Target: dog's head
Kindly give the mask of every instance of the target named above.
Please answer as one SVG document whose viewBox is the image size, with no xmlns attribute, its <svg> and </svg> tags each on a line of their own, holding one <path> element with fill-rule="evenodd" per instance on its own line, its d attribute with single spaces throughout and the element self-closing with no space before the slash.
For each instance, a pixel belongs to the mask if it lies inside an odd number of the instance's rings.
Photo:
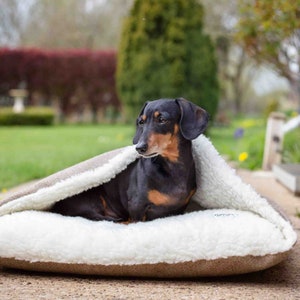
<svg viewBox="0 0 300 300">
<path fill-rule="evenodd" d="M 182 98 L 176 99 L 161 99 L 145 103 L 137 119 L 136 125 L 137 129 L 133 141 L 136 146 L 136 150 L 144 157 L 152 157 L 158 155 L 165 157 L 171 160 L 176 160 L 178 156 L 178 139 L 192 140 L 199 136 L 206 128 L 208 121 L 208 115 L 206 111 L 192 103 Z"/>
</svg>

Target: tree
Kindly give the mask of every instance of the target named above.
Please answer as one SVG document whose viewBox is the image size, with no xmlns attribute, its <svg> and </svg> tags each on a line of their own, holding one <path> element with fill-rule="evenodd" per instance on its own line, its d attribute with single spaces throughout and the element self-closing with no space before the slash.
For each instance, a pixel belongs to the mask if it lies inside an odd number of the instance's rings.
<svg viewBox="0 0 300 300">
<path fill-rule="evenodd" d="M 35 46 L 54 49 L 71 48 L 97 49 L 101 48 L 116 47 L 118 40 L 122 17 L 128 12 L 132 0 L 109 0 L 104 1 L 94 0 L 62 0 L 58 1 L 46 0 L 33 0 L 30 10 L 30 20 L 24 32 L 23 46 Z"/>
<path fill-rule="evenodd" d="M 0 0 L 0 45 L 5 46 L 39 47 L 55 49 L 62 48 L 82 48 L 95 49 L 112 47 L 115 48 L 118 44 L 120 28 L 123 18 L 128 12 L 134 0 L 79 0 L 62 0 L 58 1 L 46 0 Z"/>
<path fill-rule="evenodd" d="M 21 42 L 23 38 L 24 30 L 28 24 L 29 18 L 28 11 L 32 5 L 32 1 L 28 0 L 19 1 L 17 0 L 1 0 L 0 3 L 0 45 L 13 46 L 17 45 Z"/>
<path fill-rule="evenodd" d="M 236 41 L 234 37 L 235 31 L 235 25 L 240 17 L 237 5 L 239 0 L 219 0 L 214 2 L 213 6 L 211 0 L 199 0 L 203 5 L 205 9 L 205 31 L 211 36 L 215 43 L 218 60 L 218 71 L 220 86 L 220 100 L 221 108 L 233 108 L 236 113 L 242 112 L 246 101 L 249 96 L 250 89 L 254 79 L 255 79 L 255 74 L 258 70 L 253 60 L 249 57 L 244 49 Z"/>
<path fill-rule="evenodd" d="M 237 37 L 247 52 L 259 63 L 267 63 L 280 75 L 286 78 L 290 85 L 293 97 L 300 104 L 300 0 L 289 1 L 281 0 L 250 0 L 241 2 L 241 12 L 242 16 L 237 27 L 238 30 Z"/>
<path fill-rule="evenodd" d="M 127 109 L 127 113 L 136 114 L 145 101 L 160 98 L 171 98 L 183 96 L 206 109 L 213 117 L 217 109 L 218 99 L 217 65 L 214 53 L 214 48 L 209 36 L 203 33 L 203 7 L 194 0 L 156 0 L 148 1 L 136 0 L 129 15 L 125 21 L 119 49 L 117 72 L 117 86 L 120 97 Z"/>
</svg>

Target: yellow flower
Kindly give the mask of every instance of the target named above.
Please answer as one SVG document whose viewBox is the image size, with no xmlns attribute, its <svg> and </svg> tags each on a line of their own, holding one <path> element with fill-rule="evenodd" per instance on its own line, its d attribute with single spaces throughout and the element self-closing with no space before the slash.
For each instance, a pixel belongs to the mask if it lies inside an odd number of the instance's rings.
<svg viewBox="0 0 300 300">
<path fill-rule="evenodd" d="M 1 193 L 6 193 L 7 191 L 7 189 L 6 188 L 2 188 L 1 191 Z"/>
<path fill-rule="evenodd" d="M 256 126 L 257 124 L 256 120 L 252 119 L 245 119 L 247 120 L 243 120 L 240 125 L 244 128 L 250 128 Z"/>
<path fill-rule="evenodd" d="M 119 141 L 123 141 L 124 139 L 124 135 L 122 134 L 117 134 L 116 139 Z"/>
<path fill-rule="evenodd" d="M 248 153 L 247 152 L 243 152 L 239 154 L 239 158 L 238 158 L 240 162 L 241 162 L 245 161 L 248 157 Z"/>
</svg>

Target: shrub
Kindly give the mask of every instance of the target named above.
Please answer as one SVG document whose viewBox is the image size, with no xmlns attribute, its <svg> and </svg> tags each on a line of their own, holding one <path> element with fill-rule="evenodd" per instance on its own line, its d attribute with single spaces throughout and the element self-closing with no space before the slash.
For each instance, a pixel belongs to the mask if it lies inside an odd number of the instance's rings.
<svg viewBox="0 0 300 300">
<path fill-rule="evenodd" d="M 117 86 L 120 98 L 126 106 L 127 112 L 136 114 L 144 102 L 151 99 L 184 97 L 205 108 L 214 117 L 217 108 L 218 98 L 217 66 L 212 43 L 208 35 L 203 33 L 203 8 L 197 1 L 191 0 L 156 0 L 148 1 L 136 0 L 134 4 L 129 17 L 125 20 L 122 37 L 118 53 L 117 76 Z"/>
<path fill-rule="evenodd" d="M 53 124 L 55 115 L 53 110 L 51 108 L 41 107 L 31 107 L 26 109 L 24 112 L 15 114 L 11 108 L 4 108 L 0 109 L 0 126 L 19 125 L 49 125 Z"/>
</svg>

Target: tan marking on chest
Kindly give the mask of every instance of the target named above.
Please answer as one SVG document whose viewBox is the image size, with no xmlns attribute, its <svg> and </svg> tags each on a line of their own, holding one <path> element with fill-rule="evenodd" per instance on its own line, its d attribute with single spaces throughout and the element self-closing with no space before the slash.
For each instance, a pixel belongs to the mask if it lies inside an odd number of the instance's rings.
<svg viewBox="0 0 300 300">
<path fill-rule="evenodd" d="M 173 200 L 170 196 L 160 192 L 156 190 L 150 190 L 148 193 L 148 200 L 155 205 L 159 206 L 160 205 L 170 205 L 174 204 L 174 198 Z"/>
</svg>

